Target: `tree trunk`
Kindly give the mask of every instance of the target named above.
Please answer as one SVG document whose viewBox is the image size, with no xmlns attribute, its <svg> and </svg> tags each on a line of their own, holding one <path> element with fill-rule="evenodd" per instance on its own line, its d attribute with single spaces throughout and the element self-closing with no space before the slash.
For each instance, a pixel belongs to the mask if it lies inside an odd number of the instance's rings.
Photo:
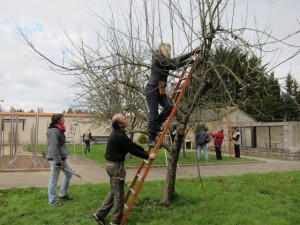
<svg viewBox="0 0 300 225">
<path fill-rule="evenodd" d="M 178 130 L 177 131 L 174 145 L 171 148 L 168 157 L 168 161 L 166 177 L 166 182 L 163 196 L 161 202 L 164 204 L 171 204 L 175 198 L 175 190 L 177 166 L 179 158 L 179 156 L 183 141 L 184 141 L 185 133 L 186 126 L 189 120 L 189 115 L 190 117 L 191 113 L 187 113 L 183 118 L 180 118 L 177 114 L 177 120 L 180 121 L 180 125 Z M 211 82 L 206 81 L 199 94 L 199 96 L 203 96 L 212 86 Z M 196 106 L 192 104 L 187 107 L 191 109 L 195 107 Z"/>
<path fill-rule="evenodd" d="M 168 205 L 169 204 L 174 200 L 175 196 L 175 190 L 177 166 L 179 158 L 180 150 L 181 150 L 182 142 L 184 139 L 184 129 L 177 131 L 177 139 L 175 143 L 172 147 L 170 152 L 169 153 L 168 157 L 168 161 L 166 177 L 166 181 L 164 193 L 161 202 Z"/>
</svg>

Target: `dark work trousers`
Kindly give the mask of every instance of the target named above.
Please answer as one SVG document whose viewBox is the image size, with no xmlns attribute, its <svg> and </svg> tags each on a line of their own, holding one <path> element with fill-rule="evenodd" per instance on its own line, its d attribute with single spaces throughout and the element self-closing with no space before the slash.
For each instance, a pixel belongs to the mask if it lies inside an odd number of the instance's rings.
<svg viewBox="0 0 300 225">
<path fill-rule="evenodd" d="M 218 160 L 222 160 L 222 158 L 221 147 L 219 147 L 215 146 L 216 155 L 216 159 Z"/>
<path fill-rule="evenodd" d="M 108 214 L 113 207 L 113 210 L 111 214 L 111 221 L 109 221 L 113 224 L 120 224 L 122 219 L 124 206 L 124 186 L 125 182 L 126 172 L 124 168 L 124 162 L 115 162 L 107 161 L 106 169 L 108 174 L 110 178 L 110 190 L 107 195 L 100 208 L 96 211 L 96 215 L 101 219 L 104 221 L 105 218 Z"/>
<path fill-rule="evenodd" d="M 149 113 L 148 114 L 148 124 L 147 126 L 148 136 L 149 134 L 153 135 L 153 133 L 156 137 L 158 126 L 160 124 L 161 124 L 167 119 L 171 112 L 173 108 L 173 103 L 172 101 L 166 94 L 162 96 L 159 93 L 158 87 L 155 87 L 150 85 L 146 85 L 145 90 L 145 94 L 148 106 Z M 161 105 L 163 109 L 159 114 L 158 110 L 158 106 Z"/>
<path fill-rule="evenodd" d="M 84 141 L 86 145 L 85 151 L 88 152 L 90 152 L 90 140 L 84 140 Z"/>
<path fill-rule="evenodd" d="M 235 158 L 240 158 L 240 145 L 238 144 L 234 144 Z"/>
</svg>

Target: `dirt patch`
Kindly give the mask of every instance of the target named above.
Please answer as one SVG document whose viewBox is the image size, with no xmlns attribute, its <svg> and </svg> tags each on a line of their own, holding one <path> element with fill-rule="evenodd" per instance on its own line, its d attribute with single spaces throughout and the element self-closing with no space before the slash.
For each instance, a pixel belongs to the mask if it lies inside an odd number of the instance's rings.
<svg viewBox="0 0 300 225">
<path fill-rule="evenodd" d="M 33 163 L 33 158 L 31 154 L 26 155 L 20 154 L 18 154 L 14 159 L 11 164 L 9 162 L 11 161 L 11 157 L 7 155 L 1 156 L 0 159 L 0 170 L 1 172 L 22 171 L 33 171 L 50 170 L 50 166 L 47 161 L 42 157 L 44 156 L 38 156 L 36 157 L 36 161 L 37 162 Z"/>
</svg>

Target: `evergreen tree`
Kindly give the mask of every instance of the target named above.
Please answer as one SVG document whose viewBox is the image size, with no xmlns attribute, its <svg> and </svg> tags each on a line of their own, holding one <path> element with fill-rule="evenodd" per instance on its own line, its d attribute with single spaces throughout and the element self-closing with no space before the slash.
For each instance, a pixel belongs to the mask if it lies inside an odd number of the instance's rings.
<svg viewBox="0 0 300 225">
<path fill-rule="evenodd" d="M 300 109 L 299 105 L 295 102 L 294 98 L 288 93 L 284 94 L 283 95 L 283 102 L 284 116 L 284 120 L 287 121 L 300 121 Z"/>
<path fill-rule="evenodd" d="M 67 110 L 67 113 L 74 113 L 71 107 Z"/>
<path fill-rule="evenodd" d="M 260 59 L 256 57 L 248 57 L 247 54 L 238 48 L 229 49 L 220 45 L 215 51 L 212 56 L 212 59 L 216 66 L 212 72 L 212 78 L 214 81 L 213 95 L 210 97 L 210 101 L 216 103 L 221 103 L 218 105 L 236 105 L 250 115 L 260 121 L 283 121 L 283 113 L 282 100 L 279 82 L 274 76 L 274 74 L 268 75 L 265 73 L 266 67 L 262 64 Z"/>
<path fill-rule="evenodd" d="M 289 73 L 286 78 L 285 83 L 286 92 L 291 95 L 293 95 L 293 87 L 294 79 L 293 79 L 291 74 Z"/>
<path fill-rule="evenodd" d="M 298 105 L 300 105 L 300 92 L 299 83 L 295 80 L 294 80 L 292 88 L 292 92 L 296 102 L 297 102 Z"/>
<path fill-rule="evenodd" d="M 287 93 L 283 94 L 283 103 L 284 117 L 285 121 L 300 121 L 300 96 L 299 83 L 294 79 L 290 73 L 289 73 L 287 77 L 286 76 L 285 85 L 286 92 Z"/>
</svg>

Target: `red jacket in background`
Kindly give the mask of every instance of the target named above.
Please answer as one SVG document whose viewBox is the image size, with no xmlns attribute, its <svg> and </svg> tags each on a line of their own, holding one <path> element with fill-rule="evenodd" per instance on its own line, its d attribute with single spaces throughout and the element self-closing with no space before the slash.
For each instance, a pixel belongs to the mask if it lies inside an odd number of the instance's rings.
<svg viewBox="0 0 300 225">
<path fill-rule="evenodd" d="M 211 131 L 210 135 L 214 138 L 214 145 L 217 147 L 221 147 L 222 145 L 222 144 L 224 137 L 223 131 L 219 131 L 216 133 L 212 133 Z"/>
</svg>

